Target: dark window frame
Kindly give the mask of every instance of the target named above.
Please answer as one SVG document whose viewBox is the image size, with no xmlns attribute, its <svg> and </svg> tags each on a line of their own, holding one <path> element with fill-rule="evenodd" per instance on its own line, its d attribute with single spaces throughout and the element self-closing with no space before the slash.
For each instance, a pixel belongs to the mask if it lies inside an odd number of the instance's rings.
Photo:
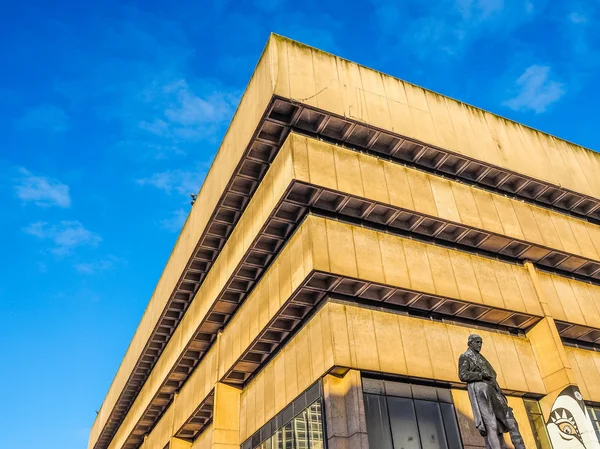
<svg viewBox="0 0 600 449">
<path fill-rule="evenodd" d="M 591 404 L 586 404 L 587 411 L 598 440 L 600 442 L 600 406 L 590 405 Z"/>
<path fill-rule="evenodd" d="M 524 397 L 523 401 L 527 416 L 529 425 L 534 438 L 537 449 L 552 449 L 552 446 L 546 426 L 546 420 L 545 420 L 539 404 L 539 400 L 531 398 Z M 541 434 L 536 423 L 536 418 L 541 420 L 542 425 L 541 426 L 542 430 Z"/>
<path fill-rule="evenodd" d="M 320 407 L 319 413 L 321 429 L 322 443 L 321 449 L 327 449 L 327 444 L 326 429 L 324 404 L 322 383 L 320 379 L 308 388 L 258 430 L 254 434 L 241 444 L 241 449 L 261 449 L 263 444 L 272 440 L 282 429 L 291 424 L 291 432 L 294 436 L 294 423 L 297 418 L 304 413 L 308 413 L 309 409 L 318 403 Z M 309 440 L 312 440 L 307 421 L 307 435 Z M 296 449 L 296 445 L 292 444 L 291 448 Z M 277 449 L 274 445 L 271 449 Z"/>
<path fill-rule="evenodd" d="M 415 432 L 416 442 L 409 443 L 413 449 L 422 449 L 427 448 L 427 444 L 424 440 L 423 426 L 427 423 L 422 409 L 424 405 L 435 404 L 437 415 L 430 423 L 437 427 L 436 432 L 438 440 L 435 444 L 441 449 L 460 449 L 464 448 L 458 420 L 450 390 L 447 386 L 430 386 L 412 382 L 392 381 L 367 377 L 363 377 L 363 396 L 365 403 L 365 415 L 369 414 L 368 409 L 376 404 L 380 411 L 378 430 L 374 430 L 371 423 L 371 429 L 367 426 L 370 445 L 380 446 L 384 448 L 394 449 L 407 448 L 406 444 L 401 443 L 395 435 L 399 424 L 392 421 L 394 407 L 405 401 L 410 401 L 411 409 L 398 408 L 396 413 L 401 410 L 407 411 L 413 417 L 406 421 L 409 426 L 414 424 L 413 432 Z M 367 423 L 373 422 L 374 416 L 367 416 Z M 380 432 L 378 441 L 375 432 Z M 383 414 L 381 407 L 385 407 Z"/>
</svg>

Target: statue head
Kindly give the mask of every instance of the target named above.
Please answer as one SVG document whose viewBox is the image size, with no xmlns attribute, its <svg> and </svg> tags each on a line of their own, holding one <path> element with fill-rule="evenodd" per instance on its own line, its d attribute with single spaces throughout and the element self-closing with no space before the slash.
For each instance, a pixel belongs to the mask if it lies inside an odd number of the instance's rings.
<svg viewBox="0 0 600 449">
<path fill-rule="evenodd" d="M 468 346 L 473 350 L 478 353 L 481 351 L 482 345 L 482 337 L 476 334 L 471 334 L 468 338 Z"/>
</svg>

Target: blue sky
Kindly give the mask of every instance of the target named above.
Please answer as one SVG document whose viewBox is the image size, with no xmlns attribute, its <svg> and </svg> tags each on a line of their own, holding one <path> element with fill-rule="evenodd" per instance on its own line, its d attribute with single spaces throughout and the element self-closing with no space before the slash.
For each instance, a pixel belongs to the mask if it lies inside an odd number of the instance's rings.
<svg viewBox="0 0 600 449">
<path fill-rule="evenodd" d="M 476 0 L 339 2 L 270 0 L 239 2 L 102 2 L 82 0 L 77 2 L 4 4 L 0 11 L 0 192 L 2 206 L 0 308 L 5 336 L 0 341 L 2 400 L 0 427 L 1 447 L 76 449 L 85 447 L 92 422 L 137 325 L 189 209 L 189 192 L 197 192 L 271 30 L 592 148 L 600 148 L 597 131 L 600 69 L 600 4 L 595 0 Z"/>
</svg>

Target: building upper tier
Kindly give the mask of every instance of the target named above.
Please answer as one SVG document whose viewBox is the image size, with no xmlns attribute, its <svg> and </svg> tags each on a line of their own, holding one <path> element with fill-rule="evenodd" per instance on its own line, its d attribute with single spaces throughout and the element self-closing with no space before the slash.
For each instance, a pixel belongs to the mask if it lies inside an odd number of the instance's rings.
<svg viewBox="0 0 600 449">
<path fill-rule="evenodd" d="M 544 206 L 597 223 L 600 219 L 600 154 L 340 58 L 276 35 L 271 35 L 184 226 L 99 412 L 90 435 L 89 448 L 106 449 L 159 357 L 289 133 L 294 131 L 351 147 L 375 156 L 418 167 L 427 171 Z"/>
<path fill-rule="evenodd" d="M 554 184 L 584 195 L 600 198 L 600 154 L 487 112 L 324 52 L 278 36 L 272 36 L 260 61 L 254 77 L 267 77 L 270 84 L 267 96 L 274 95 L 310 106 L 343 117 L 403 136 L 445 150 L 538 180 Z"/>
</svg>

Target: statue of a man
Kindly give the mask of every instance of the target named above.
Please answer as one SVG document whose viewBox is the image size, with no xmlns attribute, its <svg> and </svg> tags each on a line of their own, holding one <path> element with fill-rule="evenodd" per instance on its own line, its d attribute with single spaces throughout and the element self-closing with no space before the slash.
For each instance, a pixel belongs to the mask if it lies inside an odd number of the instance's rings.
<svg viewBox="0 0 600 449">
<path fill-rule="evenodd" d="M 482 346 L 482 338 L 474 333 L 468 337 L 468 350 L 459 357 L 458 368 L 460 380 L 467 383 L 469 398 L 472 406 L 475 424 L 480 433 L 485 439 L 486 449 L 501 449 L 505 448 L 502 434 L 508 431 L 515 449 L 526 449 L 512 410 L 508 405 L 507 399 L 496 382 L 496 372 L 484 356 L 480 354 Z"/>
</svg>

